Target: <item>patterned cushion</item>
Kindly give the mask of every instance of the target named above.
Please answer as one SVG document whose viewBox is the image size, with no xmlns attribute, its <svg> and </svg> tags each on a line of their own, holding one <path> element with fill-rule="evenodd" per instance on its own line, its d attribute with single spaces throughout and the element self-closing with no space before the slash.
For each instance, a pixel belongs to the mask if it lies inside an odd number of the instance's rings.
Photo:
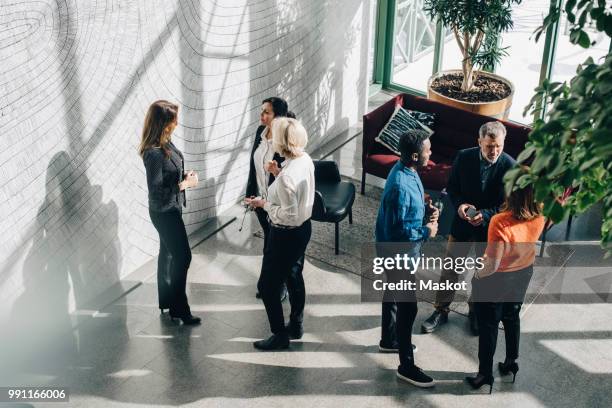
<svg viewBox="0 0 612 408">
<path fill-rule="evenodd" d="M 434 133 L 427 125 L 416 119 L 417 116 L 424 117 L 421 115 L 432 115 L 432 117 L 426 116 L 425 119 L 429 123 L 433 123 L 433 115 L 415 111 L 407 111 L 397 104 L 395 111 L 385 126 L 375 140 L 400 156 L 399 147 L 399 141 L 402 134 L 415 130 L 424 130 L 430 134 Z"/>
<path fill-rule="evenodd" d="M 408 114 L 421 123 L 431 129 L 435 128 L 434 127 L 435 120 L 436 114 L 434 113 L 423 112 L 412 110 L 407 110 Z"/>
</svg>

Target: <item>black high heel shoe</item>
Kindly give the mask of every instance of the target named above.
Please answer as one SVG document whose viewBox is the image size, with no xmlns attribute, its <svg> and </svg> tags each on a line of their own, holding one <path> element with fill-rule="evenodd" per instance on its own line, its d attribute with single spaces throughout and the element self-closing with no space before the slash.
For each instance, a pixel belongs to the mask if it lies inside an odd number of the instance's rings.
<svg viewBox="0 0 612 408">
<path fill-rule="evenodd" d="M 180 316 L 174 315 L 171 311 L 170 314 L 170 318 L 173 320 L 178 319 L 182 320 L 183 324 L 186 325 L 197 325 L 201 323 L 201 318 L 199 317 L 194 316 L 190 314 L 182 316 Z"/>
<path fill-rule="evenodd" d="M 503 362 L 499 362 L 498 365 L 499 370 L 501 374 L 506 375 L 510 373 L 514 374 L 513 375 L 513 378 L 512 383 L 516 382 L 515 381 L 516 375 L 519 369 L 518 364 L 514 361 L 510 362 L 507 361 Z"/>
<path fill-rule="evenodd" d="M 465 378 L 469 385 L 474 389 L 479 389 L 485 384 L 489 385 L 490 389 L 489 390 L 489 394 L 493 393 L 492 392 L 492 388 L 494 381 L 494 380 L 493 376 L 491 376 L 487 377 L 479 373 L 474 377 L 467 377 Z"/>
</svg>

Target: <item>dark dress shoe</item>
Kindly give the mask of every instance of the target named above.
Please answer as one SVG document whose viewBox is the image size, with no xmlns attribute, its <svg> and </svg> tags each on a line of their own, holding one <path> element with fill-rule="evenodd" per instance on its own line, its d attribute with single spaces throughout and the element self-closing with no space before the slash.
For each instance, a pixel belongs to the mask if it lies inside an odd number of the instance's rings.
<svg viewBox="0 0 612 408">
<path fill-rule="evenodd" d="M 448 322 L 448 312 L 438 311 L 440 310 L 435 310 L 430 317 L 423 322 L 421 328 L 422 333 L 431 333 L 435 331 L 438 327 Z"/>
<path fill-rule="evenodd" d="M 304 325 L 300 322 L 294 322 L 290 321 L 286 328 L 288 332 L 291 339 L 301 339 L 304 333 L 303 326 Z"/>
<path fill-rule="evenodd" d="M 514 374 L 513 375 L 513 378 L 512 383 L 516 382 L 515 381 L 516 375 L 519 369 L 518 364 L 514 361 L 506 361 L 504 362 L 499 362 L 498 365 L 499 370 L 502 375 L 506 375 L 510 373 Z"/>
<path fill-rule="evenodd" d="M 492 392 L 492 386 L 494 382 L 494 380 L 493 376 L 486 376 L 482 374 L 478 373 L 475 377 L 467 377 L 465 378 L 469 385 L 474 389 L 480 389 L 484 384 L 489 385 L 490 389 L 489 390 L 489 394 L 493 393 Z"/>
<path fill-rule="evenodd" d="M 474 312 L 469 312 L 468 315 L 470 330 L 473 336 L 478 336 L 479 334 L 479 330 L 478 321 L 476 316 Z"/>
<path fill-rule="evenodd" d="M 264 340 L 260 340 L 253 343 L 254 347 L 260 350 L 267 351 L 285 349 L 289 348 L 290 341 L 287 332 L 282 334 L 274 334 L 268 338 Z"/>
<path fill-rule="evenodd" d="M 176 319 L 180 319 L 183 323 L 185 325 L 197 325 L 201 323 L 201 318 L 199 317 L 194 316 L 190 314 L 186 315 L 176 315 L 171 312 L 170 311 L 170 316 L 172 320 Z"/>
</svg>

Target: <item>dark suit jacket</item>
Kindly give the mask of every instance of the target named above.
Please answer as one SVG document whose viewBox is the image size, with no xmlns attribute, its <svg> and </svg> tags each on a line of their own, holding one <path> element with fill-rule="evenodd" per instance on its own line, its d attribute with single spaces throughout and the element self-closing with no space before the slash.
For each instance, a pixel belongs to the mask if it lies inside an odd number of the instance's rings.
<svg viewBox="0 0 612 408">
<path fill-rule="evenodd" d="M 168 146 L 171 152 L 170 157 L 166 157 L 164 151 L 160 148 L 150 148 L 144 151 L 143 160 L 145 166 L 147 179 L 149 208 L 151 211 L 163 212 L 175 209 L 181 210 L 181 206 L 186 206 L 186 200 L 185 191 L 180 191 L 178 184 L 184 179 L 184 161 L 182 153 L 170 142 Z"/>
<path fill-rule="evenodd" d="M 254 159 L 254 154 L 257 148 L 262 140 L 262 133 L 266 126 L 260 125 L 257 129 L 255 139 L 250 156 L 250 164 L 249 173 L 247 181 L 246 192 L 246 197 L 255 196 L 260 196 L 259 187 L 258 189 L 256 174 Z M 279 166 L 284 160 L 284 158 L 275 152 L 273 156 L 273 160 L 277 162 Z M 271 173 L 267 184 L 270 185 L 274 181 L 274 177 Z"/>
<path fill-rule="evenodd" d="M 485 242 L 487 238 L 487 229 L 490 218 L 499 211 L 499 207 L 503 204 L 505 198 L 503 178 L 507 170 L 511 169 L 516 163 L 512 157 L 504 152 L 500 156 L 483 187 L 481 186 L 480 169 L 480 148 L 476 147 L 459 151 L 455 159 L 448 182 L 447 191 L 450 199 L 455 209 L 454 219 L 451 228 L 451 236 L 460 241 L 476 240 Z M 473 205 L 484 214 L 484 223 L 476 228 L 458 216 L 457 209 L 462 203 L 468 203 Z"/>
</svg>

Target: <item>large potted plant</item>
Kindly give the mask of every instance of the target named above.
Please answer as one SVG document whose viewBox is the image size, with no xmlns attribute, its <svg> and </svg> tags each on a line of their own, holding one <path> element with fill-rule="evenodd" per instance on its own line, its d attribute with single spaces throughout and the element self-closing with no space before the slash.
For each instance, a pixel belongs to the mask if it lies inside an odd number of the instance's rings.
<svg viewBox="0 0 612 408">
<path fill-rule="evenodd" d="M 452 31 L 462 55 L 461 69 L 440 71 L 432 76 L 428 82 L 428 97 L 435 100 L 470 111 L 503 119 L 507 118 L 510 110 L 514 88 L 510 81 L 500 76 L 481 70 L 494 68 L 507 53 L 506 48 L 500 47 L 500 35 L 513 27 L 511 9 L 514 4 L 520 4 L 522 0 L 424 0 L 424 10 L 432 20 L 439 19 L 444 26 Z"/>
</svg>

